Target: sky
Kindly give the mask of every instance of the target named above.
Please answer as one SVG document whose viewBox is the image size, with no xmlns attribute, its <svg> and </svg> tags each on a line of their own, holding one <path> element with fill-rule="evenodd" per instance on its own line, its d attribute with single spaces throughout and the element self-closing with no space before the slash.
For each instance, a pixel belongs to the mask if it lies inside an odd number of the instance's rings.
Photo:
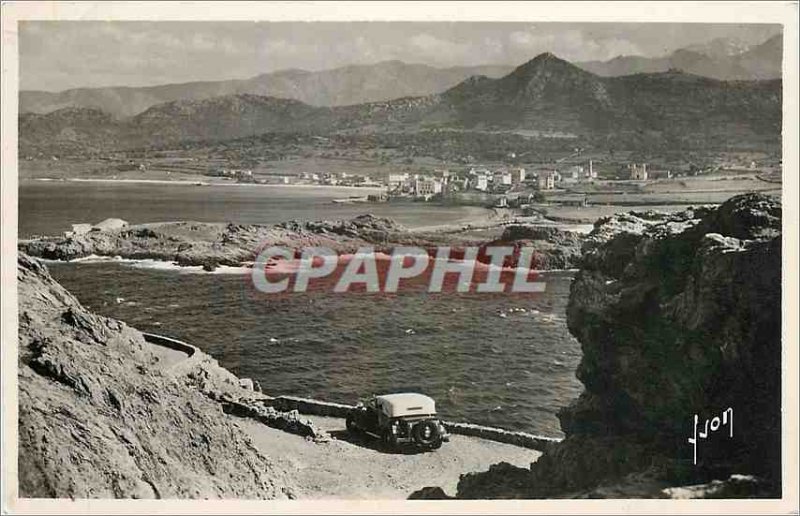
<svg viewBox="0 0 800 516">
<path fill-rule="evenodd" d="M 662 56 L 682 47 L 704 43 L 716 38 L 730 38 L 751 44 L 759 43 L 780 32 L 780 25 L 629 23 L 401 22 L 227 22 L 23 21 L 19 23 L 20 89 L 54 91 L 80 87 L 123 86 L 143 86 L 182 82 L 244 78 L 283 69 L 323 70 L 353 64 L 368 64 L 389 60 L 426 64 L 439 67 L 487 64 L 519 65 L 546 51 L 573 62 L 608 59 L 621 55 Z"/>
</svg>

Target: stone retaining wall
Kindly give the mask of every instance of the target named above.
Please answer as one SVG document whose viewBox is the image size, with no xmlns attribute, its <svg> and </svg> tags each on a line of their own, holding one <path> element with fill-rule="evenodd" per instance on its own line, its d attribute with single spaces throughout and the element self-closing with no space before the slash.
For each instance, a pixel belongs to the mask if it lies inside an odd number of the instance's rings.
<svg viewBox="0 0 800 516">
<path fill-rule="evenodd" d="M 188 357 L 192 357 L 197 352 L 197 348 L 189 344 L 179 340 L 164 336 L 150 333 L 142 332 L 143 337 L 147 342 L 174 350 L 186 353 Z"/>
<path fill-rule="evenodd" d="M 523 432 L 513 431 L 497 428 L 458 422 L 443 421 L 445 428 L 452 434 L 470 436 L 542 451 L 549 446 L 560 441 L 562 439 L 534 435 Z M 349 405 L 290 396 L 279 396 L 269 402 L 276 410 L 284 412 L 295 410 L 299 413 L 331 417 L 344 418 L 354 407 Z"/>
<path fill-rule="evenodd" d="M 546 437 L 517 431 L 513 431 L 497 428 L 458 422 L 443 421 L 445 428 L 452 434 L 457 434 L 471 436 L 537 450 L 543 451 L 549 446 L 562 440 L 558 438 Z"/>
<path fill-rule="evenodd" d="M 257 420 L 267 426 L 320 441 L 325 441 L 329 439 L 328 433 L 319 428 L 311 421 L 299 416 L 299 411 L 280 411 L 271 406 L 258 403 L 250 403 L 238 400 L 224 398 L 220 400 L 225 413 L 241 417 L 245 417 Z"/>
<path fill-rule="evenodd" d="M 289 396 L 280 396 L 272 399 L 271 404 L 276 410 L 286 412 L 286 411 L 297 410 L 299 413 L 341 418 L 346 418 L 348 412 L 355 407 L 348 405 L 311 399 Z"/>
<path fill-rule="evenodd" d="M 443 421 L 445 428 L 452 434 L 470 436 L 537 450 L 544 451 L 548 446 L 560 441 L 562 439 L 541 436 L 498 428 L 458 422 Z M 279 413 L 295 412 L 301 414 L 314 415 L 339 418 L 345 418 L 354 407 L 350 405 L 292 396 L 280 396 L 270 399 L 265 399 L 264 403 Z M 310 422 L 301 420 L 299 423 L 294 417 L 290 417 L 291 423 L 273 413 L 265 414 L 259 409 L 227 401 L 226 408 L 238 414 L 258 419 L 269 426 L 279 428 L 303 435 L 313 435 L 317 433 Z M 184 352 L 191 358 L 197 352 L 197 348 L 181 341 L 156 334 L 144 333 L 144 337 L 148 342 Z"/>
</svg>

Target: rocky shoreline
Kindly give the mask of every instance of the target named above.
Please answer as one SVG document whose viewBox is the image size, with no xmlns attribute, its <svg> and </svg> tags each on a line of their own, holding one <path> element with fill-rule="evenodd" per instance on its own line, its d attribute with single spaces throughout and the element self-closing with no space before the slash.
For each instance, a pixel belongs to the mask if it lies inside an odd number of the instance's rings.
<svg viewBox="0 0 800 516">
<path fill-rule="evenodd" d="M 536 248 L 537 266 L 541 270 L 575 268 L 580 257 L 581 233 L 529 223 L 507 223 L 499 238 L 478 238 L 452 231 L 428 232 L 411 231 L 389 219 L 365 215 L 348 220 L 307 222 L 292 221 L 274 225 L 189 222 L 185 221 L 142 224 L 56 237 L 42 237 L 18 243 L 19 250 L 31 256 L 53 260 L 69 261 L 93 256 L 116 257 L 137 260 L 149 259 L 175 263 L 182 266 L 201 266 L 210 272 L 220 266 L 242 267 L 252 264 L 260 250 L 269 246 L 279 246 L 299 251 L 307 247 L 325 247 L 341 254 L 353 253 L 360 247 L 369 246 L 388 253 L 394 246 L 417 246 L 434 252 L 437 246 L 449 245 L 455 250 L 470 246 L 507 245 Z"/>
</svg>

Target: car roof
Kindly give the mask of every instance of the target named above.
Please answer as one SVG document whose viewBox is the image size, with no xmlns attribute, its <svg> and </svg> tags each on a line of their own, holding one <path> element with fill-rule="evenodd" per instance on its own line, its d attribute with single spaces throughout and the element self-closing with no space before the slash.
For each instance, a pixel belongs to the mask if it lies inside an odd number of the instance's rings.
<svg viewBox="0 0 800 516">
<path fill-rule="evenodd" d="M 389 417 L 396 417 L 410 415 L 420 415 L 435 414 L 436 412 L 434 400 L 428 396 L 417 393 L 397 393 L 376 396 L 375 398 L 378 404 Z"/>
</svg>

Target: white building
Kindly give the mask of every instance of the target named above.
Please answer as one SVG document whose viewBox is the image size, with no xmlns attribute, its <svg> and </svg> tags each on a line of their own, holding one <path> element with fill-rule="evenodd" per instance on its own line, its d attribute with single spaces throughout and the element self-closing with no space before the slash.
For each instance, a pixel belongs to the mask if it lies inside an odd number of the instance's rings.
<svg viewBox="0 0 800 516">
<path fill-rule="evenodd" d="M 331 185 L 338 185 L 340 181 L 339 180 L 336 175 L 337 174 L 326 173 L 322 175 L 321 182 L 322 184 Z"/>
<path fill-rule="evenodd" d="M 629 165 L 630 173 L 630 180 L 648 180 L 647 166 L 646 162 L 640 165 L 634 163 Z"/>
<path fill-rule="evenodd" d="M 480 167 L 472 167 L 469 172 L 469 175 L 486 175 L 490 174 L 490 171 L 486 168 L 482 166 Z"/>
<path fill-rule="evenodd" d="M 417 197 L 429 197 L 433 195 L 440 194 L 442 191 L 442 183 L 439 179 L 428 177 L 422 177 L 417 179 L 416 178 L 414 192 Z"/>
<path fill-rule="evenodd" d="M 589 160 L 588 165 L 588 169 L 586 172 L 586 178 L 589 179 L 596 179 L 597 177 L 597 173 L 595 169 L 594 171 L 592 160 Z"/>
<path fill-rule="evenodd" d="M 493 185 L 498 186 L 502 185 L 504 186 L 508 186 L 512 185 L 512 174 L 507 171 L 496 171 L 493 176 Z"/>
<path fill-rule="evenodd" d="M 555 182 L 557 172 L 553 171 L 543 171 L 538 174 L 537 182 L 538 190 L 551 190 L 555 188 Z"/>
<path fill-rule="evenodd" d="M 526 177 L 526 170 L 523 168 L 516 168 L 511 171 L 512 180 L 512 184 L 518 185 L 524 182 Z"/>
<path fill-rule="evenodd" d="M 403 173 L 401 174 L 389 174 L 387 180 L 387 184 L 389 189 L 393 189 L 403 184 L 409 180 L 409 173 Z"/>
</svg>

